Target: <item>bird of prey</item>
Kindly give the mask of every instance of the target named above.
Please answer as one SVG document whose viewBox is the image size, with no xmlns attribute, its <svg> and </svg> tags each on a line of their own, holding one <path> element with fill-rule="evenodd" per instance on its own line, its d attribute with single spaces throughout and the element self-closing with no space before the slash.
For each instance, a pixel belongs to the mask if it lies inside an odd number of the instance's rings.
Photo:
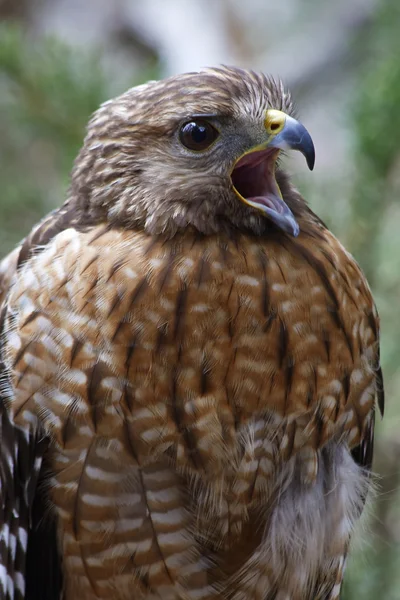
<svg viewBox="0 0 400 600">
<path fill-rule="evenodd" d="M 339 598 L 348 546 L 369 489 L 375 405 L 384 406 L 379 356 L 379 320 L 366 279 L 355 261 L 306 204 L 281 165 L 282 150 L 299 150 L 313 169 L 314 147 L 309 132 L 294 116 L 290 95 L 277 79 L 232 67 L 219 67 L 143 84 L 102 105 L 91 120 L 64 205 L 46 217 L 1 265 L 1 321 L 0 596 L 2 600 L 112 600 L 334 600 Z"/>
</svg>

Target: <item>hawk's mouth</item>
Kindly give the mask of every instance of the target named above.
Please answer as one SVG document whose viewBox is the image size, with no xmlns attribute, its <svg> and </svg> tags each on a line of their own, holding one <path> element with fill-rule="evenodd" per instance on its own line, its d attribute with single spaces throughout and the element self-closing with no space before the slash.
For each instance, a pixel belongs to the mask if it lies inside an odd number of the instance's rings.
<svg viewBox="0 0 400 600">
<path fill-rule="evenodd" d="M 280 151 L 278 148 L 270 148 L 252 151 L 242 156 L 235 164 L 231 174 L 231 179 L 234 190 L 241 200 L 250 206 L 261 211 L 276 225 L 281 229 L 294 236 L 299 235 L 299 226 L 292 212 L 284 201 L 280 190 L 275 178 L 276 161 Z"/>
</svg>

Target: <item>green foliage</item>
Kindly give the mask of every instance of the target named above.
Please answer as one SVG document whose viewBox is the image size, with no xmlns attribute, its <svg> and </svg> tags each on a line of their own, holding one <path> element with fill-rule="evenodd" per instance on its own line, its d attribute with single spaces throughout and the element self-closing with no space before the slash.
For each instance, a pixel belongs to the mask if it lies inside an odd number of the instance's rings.
<svg viewBox="0 0 400 600">
<path fill-rule="evenodd" d="M 364 538 L 371 541 L 351 556 L 346 576 L 343 596 L 344 600 L 359 598 L 374 600 L 379 597 L 388 600 L 398 600 L 400 596 L 400 499 L 399 495 L 400 473 L 399 469 L 400 449 L 398 437 L 400 375 L 399 371 L 400 343 L 399 301 L 400 295 L 400 238 L 399 234 L 400 214 L 400 144 L 400 36 L 400 3 L 396 0 L 384 0 L 374 20 L 362 38 L 355 41 L 365 50 L 366 59 L 356 86 L 355 101 L 349 114 L 349 123 L 354 129 L 354 141 L 355 173 L 353 190 L 350 196 L 350 225 L 346 232 L 346 244 L 355 255 L 366 273 L 374 291 L 382 321 L 382 362 L 386 385 L 387 407 L 385 419 L 378 427 L 378 443 L 374 468 L 379 475 L 378 486 L 373 512 L 366 527 Z"/>
<path fill-rule="evenodd" d="M 73 49 L 56 39 L 32 40 L 18 27 L 3 23 L 0 27 L 0 112 L 3 117 L 0 123 L 0 178 L 2 185 L 0 200 L 0 255 L 4 255 L 46 212 L 63 202 L 73 161 L 82 143 L 87 122 L 92 112 L 104 101 L 138 82 L 130 80 L 117 84 L 102 66 L 101 58 L 94 53 L 87 53 Z"/>
<path fill-rule="evenodd" d="M 369 60 L 366 61 L 360 80 L 353 111 L 357 168 L 356 182 L 352 205 L 354 221 L 357 225 L 351 230 L 352 248 L 369 273 L 370 277 L 374 277 L 374 258 L 377 254 L 376 244 L 379 240 L 379 234 L 392 204 L 396 201 L 395 191 L 399 192 L 399 182 L 392 182 L 390 176 L 400 157 L 399 144 L 400 122 L 400 38 L 398 34 L 400 25 L 400 3 L 396 0 L 384 0 L 373 27 L 374 35 L 358 40 L 369 52 Z"/>
<path fill-rule="evenodd" d="M 36 137 L 46 138 L 60 144 L 60 139 L 66 147 L 59 158 L 68 158 L 69 152 L 75 152 L 80 143 L 88 115 L 98 107 L 99 102 L 106 98 L 109 92 L 103 72 L 98 61 L 94 56 L 78 54 L 65 45 L 53 39 L 48 39 L 45 43 L 36 45 L 32 40 L 25 40 L 21 30 L 9 27 L 2 31 L 0 50 L 0 68 L 2 73 L 9 81 L 8 89 L 9 93 L 5 108 L 9 108 L 11 118 L 18 120 L 18 125 L 25 129 L 26 134 Z M 13 104 L 8 103 L 12 98 Z"/>
</svg>

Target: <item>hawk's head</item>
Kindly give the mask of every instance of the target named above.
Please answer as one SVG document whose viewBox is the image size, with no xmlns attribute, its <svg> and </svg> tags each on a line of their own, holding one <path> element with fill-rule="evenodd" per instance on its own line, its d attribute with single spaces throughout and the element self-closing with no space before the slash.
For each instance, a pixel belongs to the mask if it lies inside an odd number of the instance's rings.
<svg viewBox="0 0 400 600">
<path fill-rule="evenodd" d="M 92 117 L 84 145 L 75 166 L 71 191 L 86 219 L 99 221 L 104 220 L 130 227 L 144 227 L 148 232 L 172 234 L 181 228 L 192 226 L 206 234 L 234 227 L 261 233 L 278 228 L 296 236 L 299 228 L 296 218 L 302 202 L 277 164 L 280 151 L 289 148 L 301 150 L 312 170 L 314 162 L 314 147 L 308 131 L 291 116 L 292 103 L 282 84 L 264 75 L 233 68 L 219 68 L 176 76 L 159 82 L 151 82 L 130 90 L 118 98 L 105 103 Z"/>
</svg>

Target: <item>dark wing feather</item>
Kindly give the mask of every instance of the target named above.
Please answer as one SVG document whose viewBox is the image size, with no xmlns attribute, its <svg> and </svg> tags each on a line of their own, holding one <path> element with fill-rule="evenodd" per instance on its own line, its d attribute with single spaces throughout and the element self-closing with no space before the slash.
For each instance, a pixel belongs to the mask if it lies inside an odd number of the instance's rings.
<svg viewBox="0 0 400 600">
<path fill-rule="evenodd" d="M 48 443 L 37 430 L 26 431 L 15 425 L 7 408 L 11 388 L 8 383 L 6 369 L 1 355 L 2 351 L 1 342 L 3 334 L 6 309 L 5 300 L 0 313 L 0 600 L 7 600 L 59 600 L 61 585 L 61 568 L 57 550 L 55 524 L 44 518 L 45 510 L 44 498 L 37 486 L 41 473 L 44 453 Z M 5 272 L 0 282 L 5 299 L 16 268 L 13 261 L 10 266 L 12 272 Z"/>
<path fill-rule="evenodd" d="M 368 471 L 370 471 L 372 467 L 374 444 L 375 414 L 375 411 L 371 416 L 368 423 L 363 436 L 359 445 L 352 450 L 352 455 L 357 464 L 362 467 Z"/>
<path fill-rule="evenodd" d="M 31 525 L 28 538 L 26 565 L 26 598 L 30 600 L 60 600 L 62 588 L 62 571 L 60 554 L 58 548 L 56 522 L 48 509 L 48 501 L 46 497 L 46 486 L 42 484 L 45 479 L 45 474 L 47 470 L 45 456 L 39 478 L 39 485 L 33 501 L 31 517 Z"/>
<path fill-rule="evenodd" d="M 22 431 L 14 425 L 5 406 L 4 398 L 0 398 L 0 549 L 0 599 L 5 600 L 22 600 L 25 596 L 25 579 L 27 546 L 31 517 L 31 510 L 41 465 L 44 445 L 35 438 L 35 434 Z"/>
<path fill-rule="evenodd" d="M 375 410 L 371 416 L 366 427 L 360 444 L 352 450 L 352 455 L 355 461 L 362 467 L 368 471 L 371 471 L 373 458 L 375 421 L 376 413 Z M 380 350 L 378 345 L 375 368 L 376 374 L 376 403 L 379 409 L 381 415 L 383 418 L 385 403 L 384 386 L 383 375 L 380 363 Z M 379 336 L 377 323 L 376 322 L 374 327 L 377 340 Z"/>
</svg>

